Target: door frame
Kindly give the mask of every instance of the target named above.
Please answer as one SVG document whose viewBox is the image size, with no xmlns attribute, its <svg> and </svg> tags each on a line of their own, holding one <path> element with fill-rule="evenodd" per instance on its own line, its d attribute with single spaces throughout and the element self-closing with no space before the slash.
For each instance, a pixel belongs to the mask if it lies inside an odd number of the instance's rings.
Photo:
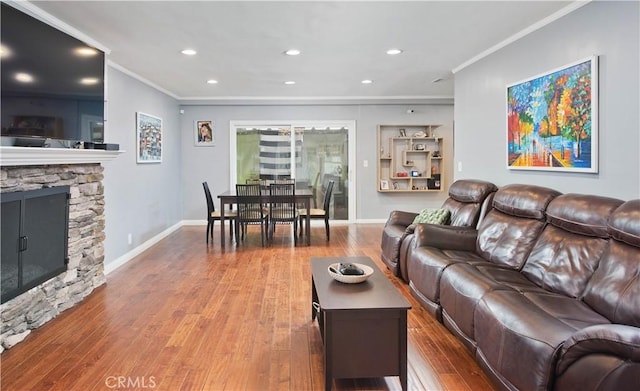
<svg viewBox="0 0 640 391">
<path fill-rule="evenodd" d="M 348 172 L 348 223 L 355 222 L 356 218 L 356 157 L 356 120 L 231 120 L 229 127 L 231 133 L 230 138 L 230 165 L 230 181 L 229 188 L 234 188 L 237 181 L 237 132 L 238 128 L 256 127 L 263 126 L 289 126 L 292 130 L 297 127 L 314 127 L 318 128 L 335 127 L 343 127 L 347 129 L 348 141 L 348 163 L 349 167 Z"/>
</svg>

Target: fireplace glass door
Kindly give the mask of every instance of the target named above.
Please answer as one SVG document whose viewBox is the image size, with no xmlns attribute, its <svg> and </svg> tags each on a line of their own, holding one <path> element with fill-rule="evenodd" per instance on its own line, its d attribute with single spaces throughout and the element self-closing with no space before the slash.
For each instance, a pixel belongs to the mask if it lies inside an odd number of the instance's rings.
<svg viewBox="0 0 640 391">
<path fill-rule="evenodd" d="M 0 227 L 2 244 L 1 265 L 1 287 L 3 303 L 63 272 L 66 271 L 68 249 L 69 185 L 21 192 L 2 193 L 1 223 Z"/>
</svg>

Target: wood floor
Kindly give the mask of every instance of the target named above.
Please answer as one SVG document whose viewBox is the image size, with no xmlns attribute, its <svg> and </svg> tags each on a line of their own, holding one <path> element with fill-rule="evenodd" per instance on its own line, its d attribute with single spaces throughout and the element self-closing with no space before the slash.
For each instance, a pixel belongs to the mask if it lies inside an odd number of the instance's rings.
<svg viewBox="0 0 640 391">
<path fill-rule="evenodd" d="M 490 390 L 494 388 L 465 348 L 440 324 L 432 319 L 409 294 L 408 286 L 390 274 L 379 259 L 382 224 L 336 225 L 331 228 L 331 243 L 325 242 L 324 227 L 312 226 L 312 246 L 293 247 L 288 227 L 278 227 L 273 247 L 261 248 L 259 228 L 250 226 L 247 240 L 237 247 L 228 243 L 223 251 L 218 244 L 218 225 L 214 234 L 215 244 L 206 246 L 203 227 L 184 227 L 109 275 L 106 283 L 81 303 L 32 333 L 23 342 L 1 355 L 1 387 L 2 391 L 47 390 L 231 390 L 323 390 L 323 351 L 317 322 L 311 322 L 309 258 L 329 256 L 370 256 L 410 301 L 413 307 L 408 313 L 408 382 L 410 390 Z M 397 390 L 401 387 L 397 377 L 375 379 L 342 379 L 334 382 L 334 390 Z"/>
</svg>

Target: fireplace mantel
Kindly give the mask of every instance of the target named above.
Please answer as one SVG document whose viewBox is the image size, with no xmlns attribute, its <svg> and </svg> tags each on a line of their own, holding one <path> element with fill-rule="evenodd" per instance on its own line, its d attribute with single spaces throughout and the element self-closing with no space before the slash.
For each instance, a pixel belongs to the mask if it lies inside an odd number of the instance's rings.
<svg viewBox="0 0 640 391">
<path fill-rule="evenodd" d="M 28 147 L 20 147 L 2 146 L 0 149 L 0 166 L 7 166 L 49 165 L 62 164 L 77 164 L 102 163 L 110 161 L 126 151 L 113 151 L 89 149 L 46 148 Z"/>
</svg>

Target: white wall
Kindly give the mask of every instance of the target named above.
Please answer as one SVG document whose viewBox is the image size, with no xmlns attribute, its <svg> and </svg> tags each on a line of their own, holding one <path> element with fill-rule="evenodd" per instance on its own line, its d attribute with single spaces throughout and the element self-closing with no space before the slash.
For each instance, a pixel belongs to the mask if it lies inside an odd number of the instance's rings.
<svg viewBox="0 0 640 391">
<path fill-rule="evenodd" d="M 185 220 L 205 220 L 206 208 L 201 182 L 207 181 L 213 192 L 218 194 L 230 188 L 229 161 L 230 121 L 255 120 L 356 120 L 356 132 L 356 220 L 386 219 L 392 210 L 397 209 L 418 211 L 424 207 L 439 207 L 446 197 L 446 190 L 440 193 L 400 194 L 378 193 L 377 166 L 377 124 L 415 124 L 432 123 L 444 125 L 438 131 L 438 135 L 444 138 L 445 171 L 443 188 L 447 189 L 450 183 L 452 154 L 453 105 L 366 105 L 249 105 L 245 106 L 213 105 L 183 105 L 184 114 L 180 118 L 182 149 L 183 207 Z M 193 132 L 195 120 L 213 120 L 216 147 L 195 147 Z M 406 113 L 409 107 L 416 111 L 412 114 Z M 368 168 L 363 167 L 363 160 L 368 160 Z"/>
<path fill-rule="evenodd" d="M 455 75 L 455 161 L 462 161 L 463 171 L 455 173 L 456 179 L 469 177 L 489 180 L 500 186 L 509 183 L 530 183 L 554 188 L 560 191 L 596 194 L 624 199 L 640 198 L 640 153 L 639 95 L 640 57 L 639 28 L 640 2 L 593 2 L 464 69 Z M 540 171 L 511 171 L 506 168 L 506 85 L 534 76 L 595 54 L 599 56 L 599 174 L 586 174 Z"/>
<path fill-rule="evenodd" d="M 106 142 L 120 144 L 120 149 L 127 151 L 111 162 L 105 163 L 104 178 L 106 213 L 105 267 L 109 269 L 109 264 L 156 235 L 180 222 L 183 218 L 182 211 L 181 167 L 182 161 L 179 131 L 178 104 L 176 100 L 148 86 L 113 68 L 108 66 L 108 104 Z M 136 114 L 137 110 L 163 119 L 163 149 L 162 164 L 136 164 Z M 130 246 L 126 240 L 130 232 L 134 242 Z"/>
</svg>

